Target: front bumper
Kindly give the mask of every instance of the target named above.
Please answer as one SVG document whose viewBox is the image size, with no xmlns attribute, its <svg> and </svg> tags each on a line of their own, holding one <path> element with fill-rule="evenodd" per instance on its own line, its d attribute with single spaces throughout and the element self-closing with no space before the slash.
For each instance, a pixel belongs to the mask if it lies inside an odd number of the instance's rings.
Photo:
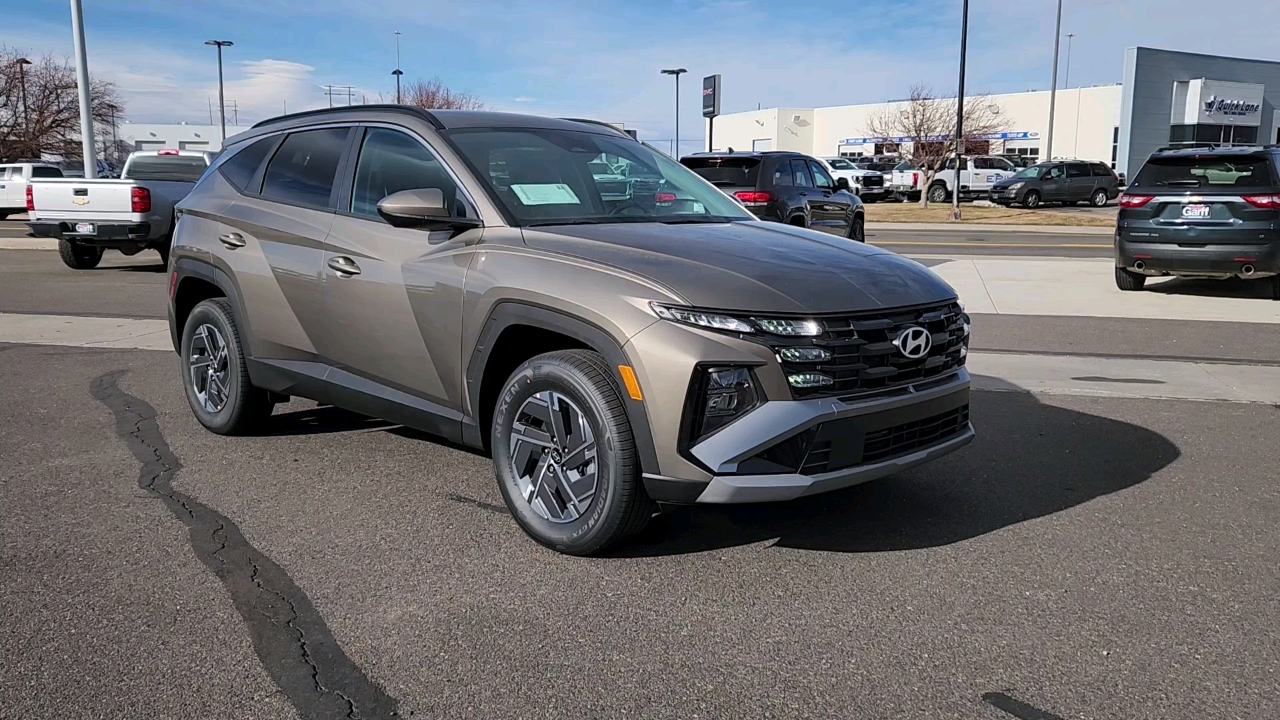
<svg viewBox="0 0 1280 720">
<path fill-rule="evenodd" d="M 1173 274 L 1177 275 L 1224 276 L 1243 275 L 1243 268 L 1247 265 L 1254 266 L 1254 276 L 1261 275 L 1280 274 L 1280 237 L 1271 242 L 1262 244 L 1181 244 L 1170 242 L 1144 242 L 1128 239 L 1124 232 L 1116 240 L 1116 266 L 1150 275 Z M 1142 270 L 1137 270 L 1137 262 L 1143 262 Z"/>
<path fill-rule="evenodd" d="M 887 187 L 881 186 L 876 187 L 859 187 L 858 192 L 858 196 L 865 199 L 871 199 L 876 200 L 884 198 L 891 194 L 891 190 Z"/>
<path fill-rule="evenodd" d="M 114 243 L 145 243 L 150 237 L 152 228 L 150 223 L 114 224 L 95 223 L 95 232 L 91 234 L 75 233 L 76 222 L 66 221 L 37 221 L 28 223 L 29 231 L 36 236 L 70 240 L 87 245 L 98 245 L 110 247 Z"/>
<path fill-rule="evenodd" d="M 695 496 L 691 491 L 686 499 L 701 503 L 742 503 L 780 501 L 840 489 L 890 475 L 949 454 L 972 441 L 974 432 L 968 418 L 970 377 L 963 367 L 953 375 L 866 399 L 823 398 L 797 401 L 770 401 L 689 449 L 689 453 L 714 474 Z M 760 473 L 748 471 L 760 467 L 760 457 L 787 443 L 800 442 L 799 437 L 807 440 L 795 471 Z M 646 477 L 647 481 L 657 484 L 675 479 Z"/>
</svg>

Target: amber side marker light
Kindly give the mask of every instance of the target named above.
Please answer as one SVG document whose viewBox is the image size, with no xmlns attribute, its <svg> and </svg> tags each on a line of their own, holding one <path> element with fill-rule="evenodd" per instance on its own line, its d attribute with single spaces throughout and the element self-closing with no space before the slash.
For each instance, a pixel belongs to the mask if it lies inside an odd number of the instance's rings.
<svg viewBox="0 0 1280 720">
<path fill-rule="evenodd" d="M 629 396 L 632 400 L 642 401 L 643 397 L 636 377 L 633 369 L 627 365 L 619 365 L 618 369 Z"/>
</svg>

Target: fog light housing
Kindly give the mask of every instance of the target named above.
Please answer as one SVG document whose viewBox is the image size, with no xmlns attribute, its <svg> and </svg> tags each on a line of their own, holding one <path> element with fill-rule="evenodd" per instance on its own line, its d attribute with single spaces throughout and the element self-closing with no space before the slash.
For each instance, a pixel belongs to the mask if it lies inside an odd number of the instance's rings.
<svg viewBox="0 0 1280 720">
<path fill-rule="evenodd" d="M 813 347 L 786 347 L 778 350 L 778 354 L 781 361 L 788 362 L 808 363 L 809 362 L 821 362 L 831 359 L 832 355 L 829 351 L 823 348 Z"/>
<path fill-rule="evenodd" d="M 815 372 L 804 372 L 786 375 L 788 382 L 792 387 L 799 388 L 811 388 L 827 386 L 834 384 L 834 379 L 824 374 Z"/>
<path fill-rule="evenodd" d="M 711 367 L 704 370 L 695 406 L 697 414 L 694 424 L 694 442 L 698 441 L 738 419 L 758 406 L 761 400 L 756 381 L 750 369 L 746 367 Z"/>
</svg>

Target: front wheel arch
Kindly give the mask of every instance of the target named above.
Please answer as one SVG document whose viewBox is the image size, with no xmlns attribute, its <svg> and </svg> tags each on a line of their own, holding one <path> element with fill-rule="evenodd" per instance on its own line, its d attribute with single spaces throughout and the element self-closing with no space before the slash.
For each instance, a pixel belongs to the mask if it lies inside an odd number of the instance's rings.
<svg viewBox="0 0 1280 720">
<path fill-rule="evenodd" d="M 492 408 L 485 408 L 483 400 L 490 395 L 484 390 L 493 375 L 487 372 L 500 336 L 513 327 L 524 327 L 547 332 L 567 338 L 575 347 L 591 350 L 604 357 L 616 377 L 618 366 L 631 364 L 618 342 L 604 329 L 586 321 L 540 305 L 515 301 L 506 301 L 498 304 L 492 309 L 480 332 L 465 371 L 465 390 L 472 416 L 464 418 L 462 432 L 463 442 L 474 447 L 486 447 L 490 428 L 482 424 L 485 418 L 492 418 Z M 646 411 L 642 401 L 633 400 L 619 389 L 634 436 L 637 451 L 643 472 L 658 473 L 657 455 Z M 491 380 L 501 386 L 508 376 Z"/>
</svg>

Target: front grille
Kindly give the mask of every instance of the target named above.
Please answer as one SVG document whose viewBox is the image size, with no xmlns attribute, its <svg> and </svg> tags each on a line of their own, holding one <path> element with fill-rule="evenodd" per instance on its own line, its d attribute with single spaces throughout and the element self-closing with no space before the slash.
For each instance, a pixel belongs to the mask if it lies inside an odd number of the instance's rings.
<svg viewBox="0 0 1280 720">
<path fill-rule="evenodd" d="M 860 182 L 863 187 L 883 187 L 884 183 L 884 179 L 882 175 L 867 175 L 860 178 Z"/>
<path fill-rule="evenodd" d="M 839 432 L 827 433 L 820 428 L 817 434 L 819 439 L 811 445 L 798 472 L 805 476 L 818 475 L 854 466 L 872 464 L 904 455 L 937 444 L 960 434 L 969 426 L 969 406 L 966 404 L 936 415 L 886 428 L 867 432 L 863 438 L 860 452 L 848 444 L 859 442 L 855 437 L 841 437 Z M 822 440 L 822 435 L 836 435 Z"/>
<path fill-rule="evenodd" d="M 769 336 L 766 341 L 775 351 L 788 346 L 816 346 L 830 350 L 832 358 L 818 363 L 781 362 L 785 374 L 816 372 L 832 378 L 833 384 L 809 388 L 791 388 L 795 399 L 851 395 L 902 386 L 943 375 L 963 366 L 964 328 L 966 317 L 957 302 L 944 305 L 891 313 L 817 317 L 824 332 L 815 338 L 785 338 Z M 932 345 L 925 357 L 909 359 L 893 344 L 898 335 L 914 325 L 923 328 L 931 334 Z"/>
</svg>

